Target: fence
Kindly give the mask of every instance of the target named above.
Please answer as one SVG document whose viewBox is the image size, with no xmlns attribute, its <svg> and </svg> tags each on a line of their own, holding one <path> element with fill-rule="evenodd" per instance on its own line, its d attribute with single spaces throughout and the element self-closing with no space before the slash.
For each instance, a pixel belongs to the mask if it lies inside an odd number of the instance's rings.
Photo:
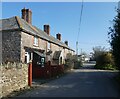
<svg viewBox="0 0 120 99">
<path fill-rule="evenodd" d="M 46 64 L 45 67 L 33 66 L 33 78 L 46 78 L 44 79 L 48 78 L 55 77 L 59 75 L 64 73 L 64 65 L 52 65 Z"/>
</svg>

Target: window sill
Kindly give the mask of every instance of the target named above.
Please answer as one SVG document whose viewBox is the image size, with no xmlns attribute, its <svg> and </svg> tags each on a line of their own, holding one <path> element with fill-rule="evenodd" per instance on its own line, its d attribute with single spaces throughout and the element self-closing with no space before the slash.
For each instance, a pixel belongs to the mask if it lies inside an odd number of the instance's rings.
<svg viewBox="0 0 120 99">
<path fill-rule="evenodd" d="M 40 47 L 38 45 L 34 44 L 33 45 L 33 46 L 38 47 Z"/>
</svg>

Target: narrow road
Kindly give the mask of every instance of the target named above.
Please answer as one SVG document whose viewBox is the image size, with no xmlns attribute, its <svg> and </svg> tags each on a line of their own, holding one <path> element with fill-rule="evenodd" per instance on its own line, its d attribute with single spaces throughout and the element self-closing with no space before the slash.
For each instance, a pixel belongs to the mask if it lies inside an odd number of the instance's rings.
<svg viewBox="0 0 120 99">
<path fill-rule="evenodd" d="M 117 84 L 113 79 L 113 78 L 117 73 L 116 71 L 102 70 L 97 70 L 93 69 L 93 65 L 89 64 L 84 64 L 84 67 L 80 69 L 72 70 L 72 72 L 71 73 L 64 76 L 55 80 L 51 81 L 48 83 L 41 85 L 36 89 L 23 94 L 17 97 L 119 97 L 120 95 L 119 90 Z"/>
</svg>

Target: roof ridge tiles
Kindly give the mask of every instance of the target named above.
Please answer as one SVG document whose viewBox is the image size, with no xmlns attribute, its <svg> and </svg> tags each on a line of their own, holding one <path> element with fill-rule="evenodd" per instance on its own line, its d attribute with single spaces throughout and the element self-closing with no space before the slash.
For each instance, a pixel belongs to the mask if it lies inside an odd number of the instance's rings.
<svg viewBox="0 0 120 99">
<path fill-rule="evenodd" d="M 20 29 L 22 29 L 22 25 L 20 21 L 18 16 L 15 16 L 15 18 L 17 22 Z"/>
</svg>

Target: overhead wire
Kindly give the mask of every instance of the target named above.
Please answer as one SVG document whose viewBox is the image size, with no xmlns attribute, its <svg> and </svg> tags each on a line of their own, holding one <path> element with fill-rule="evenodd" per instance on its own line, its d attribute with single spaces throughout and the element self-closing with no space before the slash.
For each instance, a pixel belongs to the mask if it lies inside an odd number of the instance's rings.
<svg viewBox="0 0 120 99">
<path fill-rule="evenodd" d="M 77 41 L 79 41 L 79 36 L 81 28 L 82 17 L 83 9 L 83 0 L 82 1 L 81 9 L 80 16 L 79 20 L 80 19 L 79 21 L 79 25 L 78 32 Z"/>
<path fill-rule="evenodd" d="M 78 43 L 79 39 L 79 36 L 81 28 L 82 15 L 83 11 L 83 0 L 82 1 L 81 9 L 80 16 L 79 20 L 80 19 L 79 21 L 79 25 L 77 38 L 76 45 L 76 53 L 78 56 L 78 45 L 79 41 Z"/>
</svg>

